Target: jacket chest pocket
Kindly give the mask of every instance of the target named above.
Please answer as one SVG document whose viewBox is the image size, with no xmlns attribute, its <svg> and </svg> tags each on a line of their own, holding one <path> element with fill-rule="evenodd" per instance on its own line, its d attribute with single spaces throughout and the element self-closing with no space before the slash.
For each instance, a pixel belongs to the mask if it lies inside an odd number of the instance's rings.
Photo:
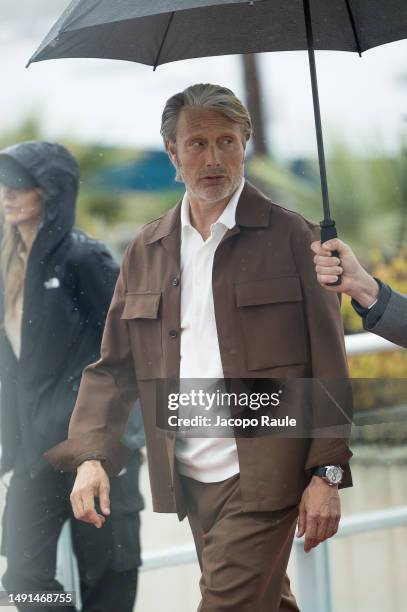
<svg viewBox="0 0 407 612">
<path fill-rule="evenodd" d="M 160 312 L 161 292 L 132 292 L 125 295 L 125 304 L 121 318 L 128 321 L 129 331 L 132 351 L 136 369 L 137 380 L 157 378 L 161 377 L 162 373 L 163 356 L 162 343 L 162 330 Z"/>
<path fill-rule="evenodd" d="M 306 333 L 302 302 L 302 295 L 299 277 L 290 277 L 275 278 L 236 284 L 235 289 L 236 304 L 244 338 L 248 370 L 262 370 L 280 366 L 302 364 L 306 363 Z"/>
</svg>

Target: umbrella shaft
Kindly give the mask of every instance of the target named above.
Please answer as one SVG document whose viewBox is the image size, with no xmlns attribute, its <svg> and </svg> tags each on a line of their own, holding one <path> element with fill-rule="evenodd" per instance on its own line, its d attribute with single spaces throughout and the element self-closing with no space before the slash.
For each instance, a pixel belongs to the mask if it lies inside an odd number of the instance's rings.
<svg viewBox="0 0 407 612">
<path fill-rule="evenodd" d="M 324 216 L 325 219 L 330 219 L 330 211 L 326 169 L 324 149 L 319 100 L 318 88 L 315 59 L 311 14 L 310 7 L 310 0 L 303 0 L 305 23 L 306 27 L 307 43 L 310 72 L 313 101 L 315 125 L 317 141 L 319 164 Z"/>
</svg>

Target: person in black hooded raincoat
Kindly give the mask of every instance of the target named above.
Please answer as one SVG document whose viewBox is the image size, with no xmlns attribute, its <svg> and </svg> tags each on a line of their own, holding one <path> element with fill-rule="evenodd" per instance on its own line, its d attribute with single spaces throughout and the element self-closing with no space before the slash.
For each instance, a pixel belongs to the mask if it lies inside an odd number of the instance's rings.
<svg viewBox="0 0 407 612">
<path fill-rule="evenodd" d="M 57 541 L 64 521 L 70 518 L 73 547 L 78 563 L 81 588 L 82 610 L 89 612 L 130 612 L 134 605 L 140 561 L 139 538 L 139 510 L 144 506 L 138 488 L 139 450 L 134 450 L 142 445 L 136 409 L 129 422 L 124 441 L 132 450 L 129 462 L 121 475 L 112 481 L 111 497 L 112 501 L 111 516 L 102 530 L 75 520 L 71 513 L 69 496 L 72 486 L 72 475 L 54 471 L 42 456 L 45 451 L 67 437 L 68 427 L 83 369 L 99 357 L 102 332 L 118 273 L 118 266 L 104 245 L 73 227 L 80 171 L 74 157 L 61 145 L 41 142 L 25 142 L 0 151 L 0 197 L 3 216 L 1 252 L 0 332 L 1 420 L 1 475 L 13 469 L 7 496 L 3 522 L 1 552 L 7 556 L 7 569 L 2 580 L 5 590 L 15 592 L 62 591 L 62 586 L 55 578 Z M 44 610 L 54 609 L 48 605 Z"/>
</svg>

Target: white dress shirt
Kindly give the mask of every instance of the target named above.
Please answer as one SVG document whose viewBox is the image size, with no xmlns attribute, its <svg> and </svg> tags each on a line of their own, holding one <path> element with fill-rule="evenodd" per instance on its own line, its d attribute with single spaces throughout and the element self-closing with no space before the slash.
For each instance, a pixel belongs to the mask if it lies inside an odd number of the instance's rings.
<svg viewBox="0 0 407 612">
<path fill-rule="evenodd" d="M 215 318 L 212 285 L 212 275 L 214 254 L 227 230 L 233 228 L 236 223 L 236 208 L 245 183 L 243 178 L 239 187 L 216 222 L 211 225 L 209 236 L 205 242 L 200 233 L 191 225 L 189 204 L 187 192 L 184 196 L 181 208 L 181 312 L 180 365 L 181 391 L 186 392 L 189 383 L 188 379 L 199 379 L 199 388 L 203 387 L 203 379 L 209 379 L 208 386 L 215 380 L 224 379 Z M 203 482 L 219 482 L 239 473 L 239 467 L 235 437 L 221 438 L 213 437 L 191 438 L 178 435 L 175 449 L 178 471 L 182 474 Z M 193 388 L 197 389 L 197 385 L 190 381 Z M 209 415 L 214 417 L 216 408 Z"/>
</svg>

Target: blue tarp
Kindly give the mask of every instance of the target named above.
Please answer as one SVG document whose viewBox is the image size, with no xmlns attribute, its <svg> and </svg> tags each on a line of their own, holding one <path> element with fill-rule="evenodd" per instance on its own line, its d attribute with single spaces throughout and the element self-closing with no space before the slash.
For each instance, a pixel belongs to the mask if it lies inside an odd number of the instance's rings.
<svg viewBox="0 0 407 612">
<path fill-rule="evenodd" d="M 88 185 L 93 189 L 108 191 L 122 192 L 133 191 L 162 191 L 172 189 L 176 191 L 182 190 L 182 185 L 175 182 L 175 170 L 168 157 L 167 153 L 163 151 L 149 151 L 144 153 L 137 160 L 112 166 L 102 171 L 95 175 L 89 180 Z"/>
</svg>

